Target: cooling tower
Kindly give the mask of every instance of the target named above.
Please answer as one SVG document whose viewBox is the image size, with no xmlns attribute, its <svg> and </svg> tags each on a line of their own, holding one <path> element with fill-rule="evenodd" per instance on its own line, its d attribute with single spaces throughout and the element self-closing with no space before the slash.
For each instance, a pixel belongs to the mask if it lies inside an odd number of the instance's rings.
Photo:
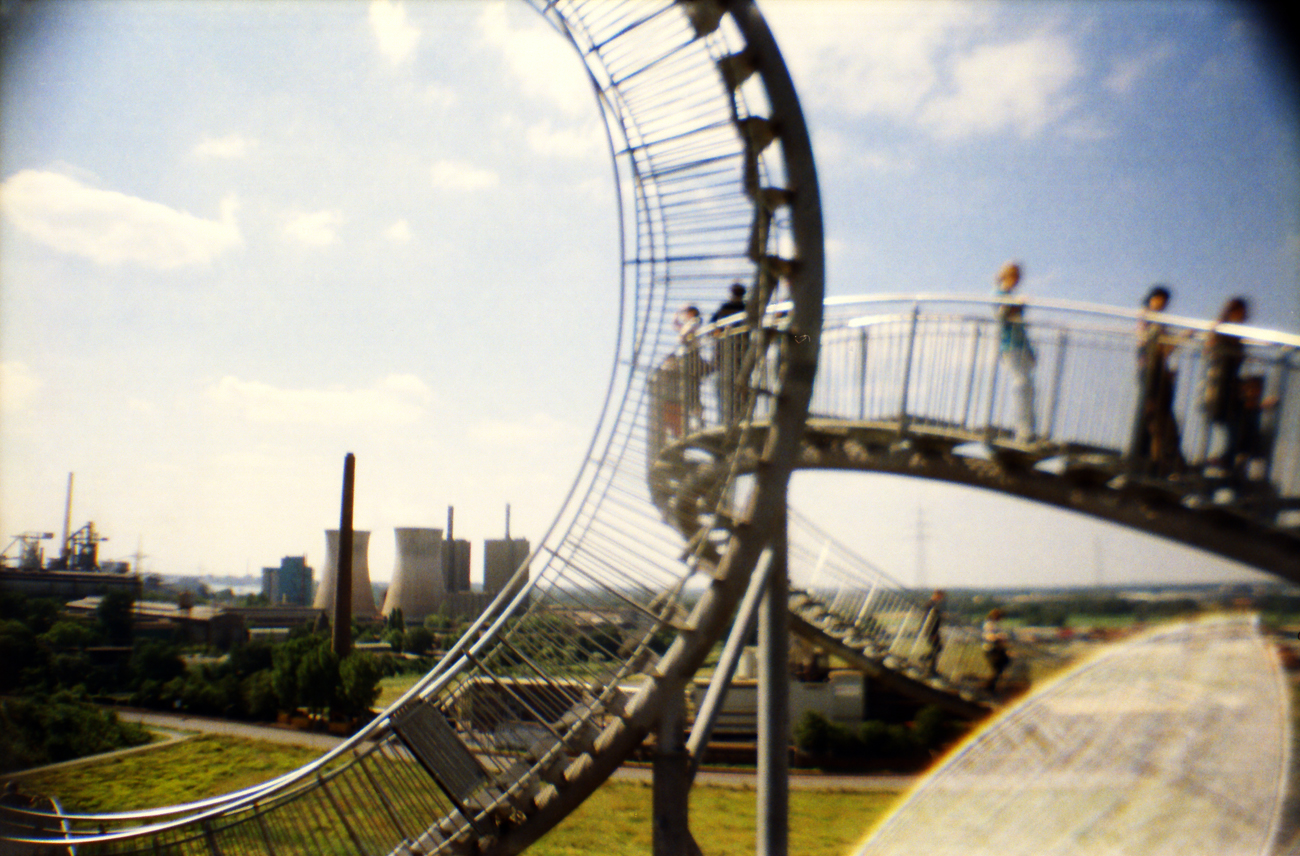
<svg viewBox="0 0 1300 856">
<path fill-rule="evenodd" d="M 396 544 L 396 560 L 391 583 L 383 607 L 383 615 L 387 616 L 395 609 L 400 608 L 406 621 L 420 621 L 425 616 L 438 611 L 447 589 L 443 566 L 443 530 L 434 528 L 395 528 Z"/>
<path fill-rule="evenodd" d="M 352 568 L 352 615 L 358 617 L 372 617 L 377 613 L 370 578 L 367 559 L 369 532 L 353 530 Z M 313 604 L 314 608 L 332 612 L 337 585 L 339 558 L 339 530 L 327 530 L 327 562 Z"/>
</svg>

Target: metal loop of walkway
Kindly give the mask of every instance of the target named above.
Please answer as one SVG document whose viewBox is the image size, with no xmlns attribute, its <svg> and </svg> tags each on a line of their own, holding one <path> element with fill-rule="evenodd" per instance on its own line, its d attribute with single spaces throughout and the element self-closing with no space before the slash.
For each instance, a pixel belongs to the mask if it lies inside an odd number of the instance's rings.
<svg viewBox="0 0 1300 856">
<path fill-rule="evenodd" d="M 270 782 L 210 800 L 152 810 L 57 818 L 7 809 L 0 821 L 6 851 L 227 856 L 255 853 L 480 854 L 520 852 L 577 807 L 643 741 L 667 698 L 676 698 L 724 631 L 785 503 L 785 486 L 799 445 L 816 365 L 823 302 L 821 213 L 809 139 L 788 73 L 763 19 L 750 2 L 640 0 L 588 2 L 529 1 L 579 53 L 587 68 L 608 132 L 622 224 L 619 334 L 606 400 L 586 460 L 555 523 L 512 582 L 427 676 L 365 729 L 314 763 Z M 684 304 L 714 305 L 735 281 L 748 287 L 747 316 L 757 324 L 779 290 L 787 305 L 784 328 L 755 334 L 750 355 L 780 353 L 780 367 L 763 381 L 764 425 L 733 419 L 744 445 L 762 448 L 741 507 L 727 478 L 718 483 L 718 511 L 704 530 L 683 535 L 665 524 L 648 488 L 651 389 L 678 340 L 672 316 Z"/>
</svg>

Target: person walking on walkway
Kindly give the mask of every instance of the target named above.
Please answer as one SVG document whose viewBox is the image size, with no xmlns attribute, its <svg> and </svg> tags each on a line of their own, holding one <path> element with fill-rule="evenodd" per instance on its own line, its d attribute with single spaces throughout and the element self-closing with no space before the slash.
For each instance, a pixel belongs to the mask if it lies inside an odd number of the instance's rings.
<svg viewBox="0 0 1300 856">
<path fill-rule="evenodd" d="M 991 693 L 995 691 L 998 681 L 1010 663 L 1010 656 L 1008 650 L 1008 637 L 1001 627 L 1002 609 L 996 608 L 989 612 L 982 628 L 983 651 L 992 673 L 983 685 L 984 690 Z"/>
<path fill-rule="evenodd" d="M 1164 477 L 1180 474 L 1184 468 L 1179 429 L 1173 411 L 1174 390 L 1177 375 L 1173 355 L 1178 344 L 1166 326 L 1149 316 L 1165 310 L 1171 297 L 1171 291 L 1165 285 L 1156 285 L 1150 289 L 1143 303 L 1143 313 L 1138 324 L 1138 346 L 1137 357 L 1139 400 L 1133 453 L 1135 461 L 1143 474 Z"/>
<path fill-rule="evenodd" d="M 943 647 L 942 632 L 942 623 L 945 595 L 942 590 L 935 590 L 929 600 L 927 612 L 923 625 L 923 633 L 925 644 L 925 648 L 922 655 L 922 661 L 926 675 L 932 677 L 938 674 L 937 663 Z"/>
<path fill-rule="evenodd" d="M 1022 271 L 1020 263 L 1008 262 L 998 271 L 996 297 L 1000 298 L 995 310 L 995 316 L 998 321 L 1000 358 L 1009 375 L 1014 411 L 1015 441 L 1027 444 L 1036 441 L 1034 378 L 1033 374 L 1036 363 L 1036 356 L 1027 334 L 1022 300 L 1012 296 L 1020 282 Z"/>
<path fill-rule="evenodd" d="M 1237 468 L 1237 456 L 1241 451 L 1241 434 L 1244 412 L 1240 373 L 1245 357 L 1245 346 L 1240 336 L 1222 332 L 1218 327 L 1223 324 L 1242 324 L 1247 320 L 1249 312 L 1248 302 L 1242 297 L 1232 297 L 1223 307 L 1205 345 L 1206 366 L 1204 392 L 1204 407 L 1208 419 L 1219 436 L 1209 465 L 1231 473 Z"/>
</svg>

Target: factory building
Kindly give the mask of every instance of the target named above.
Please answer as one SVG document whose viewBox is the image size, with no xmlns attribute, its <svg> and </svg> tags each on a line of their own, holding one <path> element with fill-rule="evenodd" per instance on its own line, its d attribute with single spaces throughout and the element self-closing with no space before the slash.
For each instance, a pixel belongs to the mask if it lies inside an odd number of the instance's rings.
<svg viewBox="0 0 1300 856">
<path fill-rule="evenodd" d="M 484 591 L 494 595 L 505 588 L 521 565 L 530 556 L 530 544 L 527 538 L 512 538 L 508 537 L 501 539 L 488 539 L 484 541 Z M 528 579 L 526 570 L 523 579 Z"/>
</svg>

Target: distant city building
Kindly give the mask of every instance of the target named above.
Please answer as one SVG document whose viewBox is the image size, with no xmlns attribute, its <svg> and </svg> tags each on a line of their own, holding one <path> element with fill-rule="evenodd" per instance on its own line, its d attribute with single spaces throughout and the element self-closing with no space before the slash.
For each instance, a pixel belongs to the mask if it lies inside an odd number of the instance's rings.
<svg viewBox="0 0 1300 856">
<path fill-rule="evenodd" d="M 262 593 L 271 605 L 309 606 L 312 602 L 313 588 L 313 569 L 306 565 L 306 556 L 287 556 L 282 558 L 280 567 L 264 567 L 262 573 Z"/>
</svg>

